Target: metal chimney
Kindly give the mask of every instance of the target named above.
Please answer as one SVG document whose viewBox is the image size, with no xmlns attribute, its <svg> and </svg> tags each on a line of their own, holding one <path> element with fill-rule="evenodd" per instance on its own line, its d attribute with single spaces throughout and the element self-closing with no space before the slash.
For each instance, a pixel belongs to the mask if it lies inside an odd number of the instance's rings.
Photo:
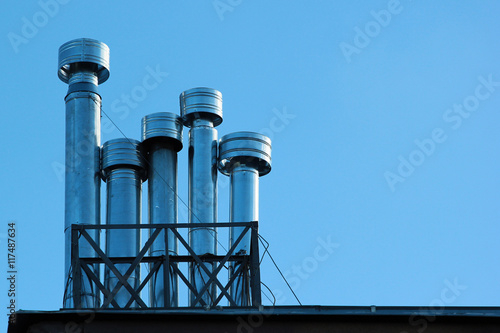
<svg viewBox="0 0 500 333">
<path fill-rule="evenodd" d="M 180 104 L 181 114 L 184 126 L 190 127 L 189 140 L 189 222 L 194 224 L 199 223 L 212 223 L 217 221 L 217 131 L 215 127 L 222 123 L 222 95 L 219 91 L 208 88 L 194 88 L 183 92 L 180 96 Z M 216 254 L 217 233 L 215 228 L 200 228 L 192 227 L 189 233 L 189 243 L 196 255 Z M 190 281 L 199 294 L 209 278 L 198 264 L 191 264 L 189 271 Z M 208 306 L 212 304 L 216 297 L 216 291 L 215 284 L 212 284 L 202 296 L 202 302 Z M 190 293 L 189 304 L 193 306 L 196 298 L 195 293 Z M 212 272 L 214 267 L 211 262 L 204 265 Z"/>
<path fill-rule="evenodd" d="M 127 224 L 136 225 L 141 223 L 141 189 L 142 183 L 146 178 L 146 171 L 139 141 L 125 138 L 121 138 L 108 141 L 102 147 L 102 170 L 103 178 L 107 185 L 107 202 L 106 221 L 107 225 L 120 224 Z M 106 254 L 110 257 L 135 257 L 140 251 L 140 232 L 136 230 L 115 229 L 117 230 L 107 230 L 106 237 Z M 132 296 L 123 285 L 114 298 L 121 308 L 125 307 Z M 104 275 L 104 286 L 112 292 L 118 282 L 118 278 L 106 267 Z M 134 289 L 138 289 L 140 278 L 139 266 L 127 280 Z M 123 276 L 131 264 L 115 264 L 115 266 Z"/>
<path fill-rule="evenodd" d="M 242 222 L 259 221 L 259 177 L 268 174 L 271 169 L 271 140 L 262 134 L 250 132 L 236 132 L 222 137 L 219 144 L 219 170 L 224 174 L 230 176 L 230 222 Z M 248 270 L 243 270 L 235 279 L 230 289 L 230 294 L 238 306 L 251 306 Z M 248 254 L 250 250 L 250 232 L 247 233 L 235 249 L 236 254 Z M 235 227 L 230 229 L 230 248 L 240 235 L 244 228 L 240 227 Z M 229 268 L 229 279 L 239 268 L 239 264 L 232 264 Z"/>
<path fill-rule="evenodd" d="M 64 82 L 69 84 L 68 92 L 65 98 L 66 106 L 65 207 L 65 279 L 66 283 L 63 307 L 70 308 L 75 307 L 71 275 L 71 224 L 100 224 L 100 159 L 99 155 L 100 137 L 101 98 L 97 91 L 97 85 L 103 83 L 109 78 L 109 47 L 103 43 L 92 39 L 81 38 L 70 41 L 62 45 L 59 49 L 58 76 Z M 93 308 L 99 305 L 99 296 L 94 285 L 84 273 L 81 280 L 82 308 Z M 86 242 L 82 242 L 79 251 L 81 257 L 92 257 L 96 254 Z M 99 242 L 98 232 L 89 229 L 90 234 L 97 243 Z M 98 275 L 98 266 L 93 269 Z"/>
<path fill-rule="evenodd" d="M 181 117 L 172 113 L 163 112 L 147 115 L 142 120 L 142 136 L 143 144 L 148 160 L 148 215 L 150 224 L 177 223 L 178 219 L 178 200 L 177 187 L 178 183 L 177 172 L 177 152 L 182 149 L 182 128 Z M 170 298 L 166 303 L 164 297 L 164 271 L 160 269 L 153 278 L 150 288 L 150 307 L 178 307 L 178 275 L 171 269 L 169 285 Z M 177 240 L 172 232 L 168 231 L 168 253 L 166 252 L 164 240 L 164 231 L 162 231 L 152 245 L 150 256 L 177 255 Z"/>
</svg>

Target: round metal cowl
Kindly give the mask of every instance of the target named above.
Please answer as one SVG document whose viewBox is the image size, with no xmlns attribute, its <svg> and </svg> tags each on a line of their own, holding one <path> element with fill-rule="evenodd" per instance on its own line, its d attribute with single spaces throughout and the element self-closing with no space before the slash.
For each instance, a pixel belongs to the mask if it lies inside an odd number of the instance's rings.
<svg viewBox="0 0 500 333">
<path fill-rule="evenodd" d="M 160 112 L 147 115 L 142 118 L 142 139 L 145 145 L 148 145 L 150 141 L 157 140 L 163 140 L 169 142 L 178 152 L 183 148 L 182 140 L 183 130 L 182 119 L 177 114 L 166 112 Z"/>
<path fill-rule="evenodd" d="M 116 139 L 110 140 L 104 143 L 102 149 L 102 174 L 105 179 L 109 170 L 121 167 L 126 167 L 138 170 L 141 174 L 141 178 L 145 181 L 146 175 L 145 162 L 143 156 L 142 147 L 139 141 L 125 138 Z"/>
<path fill-rule="evenodd" d="M 95 69 L 99 84 L 103 83 L 108 79 L 110 74 L 109 69 L 109 47 L 105 44 L 96 40 L 87 38 L 82 38 L 78 39 L 72 40 L 62 45 L 59 49 L 58 74 L 59 77 L 63 82 L 68 83 L 71 72 L 70 71 L 70 64 L 83 63 L 94 64 L 96 69 Z"/>
<path fill-rule="evenodd" d="M 214 126 L 219 126 L 222 122 L 222 94 L 217 90 L 209 88 L 202 87 L 198 88 L 195 88 L 184 91 L 180 96 L 180 110 L 184 126 L 192 127 L 193 121 L 197 119 L 204 119 L 212 121 Z"/>
<path fill-rule="evenodd" d="M 268 137 L 258 133 L 252 132 L 235 132 L 222 137 L 219 142 L 219 160 L 218 167 L 221 173 L 228 175 L 235 164 L 243 164 L 256 168 L 261 176 L 265 175 L 271 171 L 271 141 Z"/>
</svg>

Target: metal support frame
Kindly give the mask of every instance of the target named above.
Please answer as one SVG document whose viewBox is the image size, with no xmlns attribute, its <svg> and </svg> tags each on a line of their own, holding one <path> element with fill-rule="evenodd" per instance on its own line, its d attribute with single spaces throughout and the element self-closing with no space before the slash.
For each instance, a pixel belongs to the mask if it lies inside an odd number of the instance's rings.
<svg viewBox="0 0 500 333">
<path fill-rule="evenodd" d="M 75 308 L 81 308 L 82 300 L 80 294 L 82 272 L 90 279 L 105 297 L 105 301 L 99 308 L 108 308 L 110 305 L 115 308 L 121 308 L 113 298 L 123 286 L 130 294 L 130 299 L 123 309 L 129 309 L 134 302 L 141 308 L 149 308 L 139 295 L 142 290 L 151 280 L 154 274 L 162 269 L 165 282 L 164 295 L 165 299 L 169 299 L 171 291 L 168 283 L 171 272 L 178 275 L 180 279 L 193 294 L 196 300 L 189 306 L 209 306 L 204 301 L 202 295 L 215 283 L 220 293 L 211 306 L 217 306 L 223 299 L 227 299 L 230 305 L 234 307 L 238 305 L 229 293 L 229 289 L 237 276 L 244 270 L 250 271 L 251 307 L 257 307 L 261 305 L 261 297 L 258 238 L 258 222 L 254 222 L 224 223 L 198 223 L 198 227 L 207 227 L 228 228 L 237 227 L 244 228 L 242 232 L 225 255 L 197 255 L 178 230 L 193 227 L 188 223 L 177 223 L 148 225 L 144 224 L 138 225 L 117 224 L 113 225 L 84 225 L 72 224 L 71 229 L 71 254 L 73 285 L 74 304 Z M 152 231 L 150 237 L 136 257 L 108 257 L 86 230 L 109 230 L 111 229 L 148 229 Z M 187 251 L 188 255 L 176 255 L 146 256 L 150 248 L 162 230 L 165 230 L 164 235 L 165 248 L 169 248 L 167 233 L 172 232 L 181 245 Z M 177 267 L 180 262 L 198 264 L 205 272 L 209 278 L 203 288 L 198 291 L 185 274 Z M 119 281 L 113 290 L 108 290 L 91 268 L 96 264 L 103 264 L 115 274 Z M 141 263 L 152 263 L 152 268 L 140 283 L 138 288 L 134 289 L 127 280 L 134 271 Z M 216 275 L 224 268 L 225 263 L 236 262 L 240 263 L 239 268 L 224 286 L 218 279 Z M 250 253 L 243 255 L 233 253 L 248 231 L 251 236 L 251 246 Z M 79 248 L 81 236 L 96 253 L 99 257 L 80 257 Z M 130 266 L 124 275 L 120 274 L 114 264 L 130 263 Z M 212 272 L 203 263 L 210 262 L 215 264 Z M 171 308 L 168 301 L 164 308 Z"/>
</svg>

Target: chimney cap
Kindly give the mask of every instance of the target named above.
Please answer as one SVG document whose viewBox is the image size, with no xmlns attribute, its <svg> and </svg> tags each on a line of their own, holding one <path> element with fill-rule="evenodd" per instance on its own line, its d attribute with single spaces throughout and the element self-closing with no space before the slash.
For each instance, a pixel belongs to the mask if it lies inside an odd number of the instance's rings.
<svg viewBox="0 0 500 333">
<path fill-rule="evenodd" d="M 141 178 L 145 181 L 146 177 L 145 161 L 143 155 L 141 143 L 137 140 L 126 138 L 118 138 L 107 141 L 103 144 L 101 152 L 102 154 L 102 175 L 105 180 L 110 170 L 122 167 L 126 167 L 138 170 L 141 172 Z"/>
<path fill-rule="evenodd" d="M 159 112 L 147 115 L 142 118 L 142 126 L 141 131 L 143 143 L 147 146 L 152 142 L 160 141 L 164 141 L 172 145 L 176 151 L 180 151 L 183 146 L 182 142 L 183 136 L 183 126 L 181 117 L 176 114 L 168 112 Z"/>
<path fill-rule="evenodd" d="M 180 94 L 180 110 L 184 126 L 191 127 L 196 119 L 200 119 L 212 121 L 214 127 L 220 125 L 222 122 L 222 94 L 217 90 L 211 88 L 199 87 L 187 90 Z"/>
<path fill-rule="evenodd" d="M 95 72 L 98 79 L 98 84 L 104 83 L 108 79 L 110 74 L 109 69 L 109 48 L 106 44 L 96 40 L 87 38 L 78 38 L 64 43 L 59 49 L 58 76 L 63 82 L 68 83 L 70 76 L 73 72 L 71 64 L 87 65 Z"/>
<path fill-rule="evenodd" d="M 271 170 L 271 140 L 266 136 L 259 133 L 243 131 L 241 132 L 236 132 L 223 136 L 219 142 L 219 159 L 218 168 L 222 174 L 229 175 L 234 166 L 244 164 L 253 167 L 259 172 L 259 177 L 268 174 Z"/>
</svg>

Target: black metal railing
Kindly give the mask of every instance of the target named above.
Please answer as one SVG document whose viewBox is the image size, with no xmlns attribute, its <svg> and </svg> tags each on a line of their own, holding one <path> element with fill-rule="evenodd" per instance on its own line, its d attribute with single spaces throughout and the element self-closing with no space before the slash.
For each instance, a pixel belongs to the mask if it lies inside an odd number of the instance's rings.
<svg viewBox="0 0 500 333">
<path fill-rule="evenodd" d="M 164 281 L 164 300 L 171 299 L 170 281 L 170 274 L 175 273 L 196 298 L 190 306 L 218 306 L 223 299 L 227 300 L 230 306 L 238 306 L 230 295 L 229 289 L 239 274 L 249 274 L 250 298 L 252 307 L 257 307 L 261 305 L 261 298 L 258 235 L 258 222 L 230 223 L 198 223 L 194 224 L 186 223 L 127 225 L 72 225 L 71 238 L 72 289 L 75 308 L 82 308 L 82 270 L 93 283 L 98 290 L 103 294 L 104 298 L 100 308 L 130 309 L 133 303 L 140 308 L 152 308 L 145 303 L 141 296 L 141 292 L 151 281 L 155 273 L 162 269 Z M 136 230 L 151 229 L 151 235 L 136 257 L 108 257 L 98 244 L 89 234 L 86 230 L 113 230 L 111 229 Z M 226 254 L 222 255 L 197 255 L 178 230 L 193 228 L 220 228 L 245 227 Z M 175 255 L 147 256 L 148 252 L 162 230 L 165 230 L 164 235 L 165 249 L 169 248 L 168 232 L 173 233 L 180 246 L 180 252 L 187 252 L 187 255 Z M 198 292 L 178 266 L 179 263 L 197 264 L 206 273 L 209 278 L 204 287 Z M 92 266 L 97 264 L 106 266 L 119 281 L 112 290 L 108 290 L 99 277 L 99 270 L 94 270 Z M 152 266 L 148 273 L 140 282 L 137 290 L 128 283 L 128 279 L 141 263 L 148 263 Z M 238 268 L 229 278 L 225 285 L 218 279 L 218 275 L 229 262 L 239 262 Z M 251 247 L 248 254 L 233 253 L 247 232 L 250 232 Z M 217 286 L 219 294 L 212 304 L 206 304 L 201 297 L 213 283 Z M 92 248 L 96 252 L 96 257 L 80 257 L 79 252 L 82 237 Z M 121 288 L 125 288 L 130 294 L 130 299 L 126 305 L 122 307 L 113 299 Z M 121 274 L 115 266 L 117 264 L 131 263 L 125 274 Z M 212 271 L 205 266 L 207 262 L 216 264 Z M 170 304 L 166 301 L 166 306 L 161 308 L 171 308 Z"/>
</svg>

